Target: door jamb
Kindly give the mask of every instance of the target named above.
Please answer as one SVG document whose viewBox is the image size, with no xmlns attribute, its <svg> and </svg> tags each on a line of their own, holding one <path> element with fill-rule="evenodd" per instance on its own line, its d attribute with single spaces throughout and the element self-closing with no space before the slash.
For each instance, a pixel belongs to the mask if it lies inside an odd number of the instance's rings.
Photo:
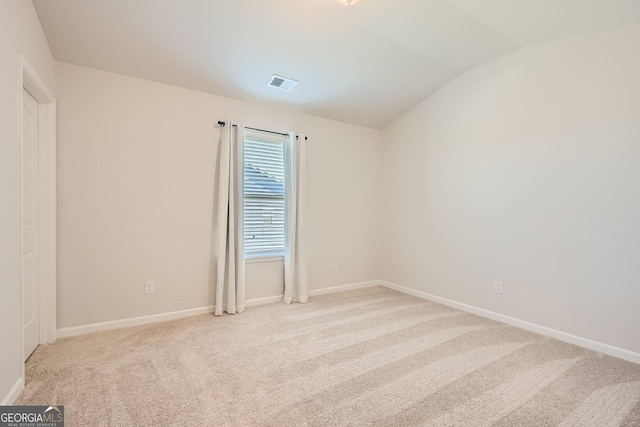
<svg viewBox="0 0 640 427">
<path fill-rule="evenodd" d="M 35 99 L 38 103 L 38 201 L 39 208 L 38 247 L 38 288 L 39 322 L 39 344 L 51 343 L 56 340 L 56 274 L 56 167 L 56 98 L 26 59 L 24 55 L 20 54 L 19 120 L 20 153 L 22 158 L 23 88 L 27 90 Z M 20 330 L 22 359 L 24 362 L 24 340 L 23 313 L 24 295 L 22 272 L 21 267 L 21 283 Z M 20 165 L 21 198 L 22 200 L 22 159 Z M 22 363 L 22 378 L 24 379 L 24 363 Z M 22 223 L 22 202 L 21 200 L 20 215 Z M 23 243 L 21 235 L 21 258 L 22 254 Z"/>
</svg>

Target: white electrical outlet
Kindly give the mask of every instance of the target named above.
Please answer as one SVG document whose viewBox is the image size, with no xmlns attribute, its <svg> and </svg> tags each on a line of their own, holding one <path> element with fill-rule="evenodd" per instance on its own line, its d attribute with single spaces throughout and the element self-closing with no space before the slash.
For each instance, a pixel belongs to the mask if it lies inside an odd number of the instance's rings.
<svg viewBox="0 0 640 427">
<path fill-rule="evenodd" d="M 494 284 L 494 289 L 496 293 L 501 294 L 503 293 L 503 282 L 499 281 L 495 281 Z"/>
<path fill-rule="evenodd" d="M 145 284 L 145 294 L 153 294 L 155 291 L 155 282 L 153 281 L 146 281 Z"/>
<path fill-rule="evenodd" d="M 333 262 L 332 270 L 333 272 L 337 272 L 338 270 L 338 262 L 336 261 Z"/>
</svg>

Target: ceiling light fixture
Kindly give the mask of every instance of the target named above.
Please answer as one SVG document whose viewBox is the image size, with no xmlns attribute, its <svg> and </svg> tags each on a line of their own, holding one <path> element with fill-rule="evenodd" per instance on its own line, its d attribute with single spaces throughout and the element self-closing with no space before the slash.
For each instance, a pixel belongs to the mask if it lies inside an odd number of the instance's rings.
<svg viewBox="0 0 640 427">
<path fill-rule="evenodd" d="M 336 0 L 341 4 L 347 6 L 349 6 L 357 3 L 360 0 Z"/>
</svg>

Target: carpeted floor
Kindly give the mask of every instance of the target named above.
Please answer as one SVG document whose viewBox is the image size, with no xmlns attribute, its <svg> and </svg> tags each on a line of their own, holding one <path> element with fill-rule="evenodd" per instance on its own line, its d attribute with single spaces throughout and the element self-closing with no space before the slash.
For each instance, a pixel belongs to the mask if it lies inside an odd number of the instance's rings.
<svg viewBox="0 0 640 427">
<path fill-rule="evenodd" d="M 384 426 L 640 426 L 640 366 L 387 289 L 378 287 L 314 297 L 307 305 L 272 304 L 248 309 L 244 314 L 217 318 L 209 315 L 64 339 L 38 348 L 26 365 L 26 387 L 16 404 L 64 404 L 67 426 L 357 426 L 367 425 Z"/>
</svg>

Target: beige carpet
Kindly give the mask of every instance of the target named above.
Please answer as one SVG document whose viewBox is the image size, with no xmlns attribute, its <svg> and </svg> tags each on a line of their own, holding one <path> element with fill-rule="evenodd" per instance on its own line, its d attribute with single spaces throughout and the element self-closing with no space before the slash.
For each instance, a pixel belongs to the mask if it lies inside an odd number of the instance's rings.
<svg viewBox="0 0 640 427">
<path fill-rule="evenodd" d="M 315 297 L 306 305 L 275 304 L 248 309 L 244 314 L 217 318 L 209 315 L 64 339 L 38 348 L 27 364 L 27 385 L 17 404 L 64 404 L 68 426 L 347 426 L 351 425 L 402 426 L 640 426 L 640 366 L 379 287 Z"/>
</svg>

